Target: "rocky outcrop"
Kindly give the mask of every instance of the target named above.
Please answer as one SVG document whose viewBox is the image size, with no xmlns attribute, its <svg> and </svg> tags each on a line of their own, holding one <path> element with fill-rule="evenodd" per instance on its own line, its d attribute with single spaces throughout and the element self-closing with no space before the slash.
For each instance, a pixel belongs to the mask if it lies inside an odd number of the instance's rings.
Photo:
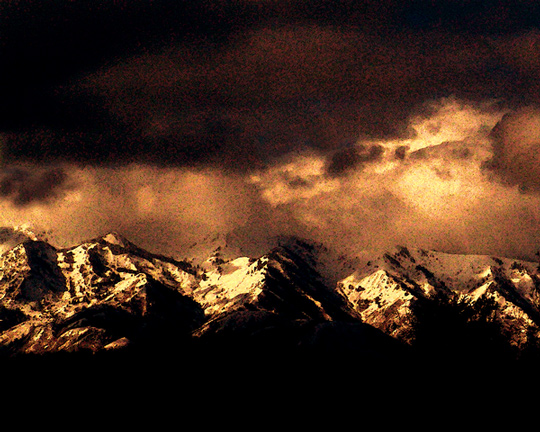
<svg viewBox="0 0 540 432">
<path fill-rule="evenodd" d="M 186 336 L 204 322 L 203 308 L 184 293 L 191 289 L 195 279 L 194 275 L 185 271 L 189 266 L 159 257 L 134 247 L 119 236 L 111 234 L 70 249 L 57 250 L 43 241 L 26 242 L 1 256 L 0 288 L 2 295 L 2 321 L 3 331 L 0 337 L 0 345 L 5 353 L 34 353 L 86 351 L 96 352 L 101 350 L 125 347 L 133 343 L 146 344 L 154 339 L 165 340 L 165 335 Z"/>
<path fill-rule="evenodd" d="M 351 352 L 374 359 L 399 357 L 414 347 L 422 320 L 446 314 L 449 325 L 461 326 L 486 320 L 490 331 L 496 326 L 511 346 L 519 350 L 534 348 L 539 352 L 540 298 L 540 278 L 537 264 L 495 257 L 445 254 L 439 252 L 400 248 L 363 260 L 332 257 L 332 252 L 320 245 L 296 239 L 288 239 L 260 257 L 224 257 L 218 246 L 205 261 L 178 260 L 143 250 L 114 232 L 67 249 L 57 249 L 44 241 L 27 239 L 0 255 L 0 352 L 10 355 L 22 354 L 130 352 L 134 350 L 183 351 L 188 358 L 199 348 L 221 347 L 222 351 L 252 349 L 268 352 L 295 351 Z M 444 340 L 453 329 L 444 328 L 440 336 Z M 429 337 L 438 337 L 435 330 Z"/>
</svg>

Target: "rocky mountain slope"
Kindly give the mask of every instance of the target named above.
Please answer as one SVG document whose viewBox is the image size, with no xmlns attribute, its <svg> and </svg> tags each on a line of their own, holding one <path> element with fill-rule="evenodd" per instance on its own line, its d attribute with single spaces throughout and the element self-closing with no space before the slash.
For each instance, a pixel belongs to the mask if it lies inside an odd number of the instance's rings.
<svg viewBox="0 0 540 432">
<path fill-rule="evenodd" d="M 364 322 L 382 330 L 393 337 L 412 343 L 414 335 L 411 326 L 415 321 L 414 306 L 419 303 L 443 297 L 472 306 L 481 301 L 491 300 L 494 304 L 493 319 L 497 320 L 505 327 L 506 335 L 513 345 L 520 348 L 530 343 L 536 343 L 540 321 L 539 309 L 540 301 L 540 275 L 538 263 L 480 255 L 459 255 L 401 247 L 363 263 L 351 274 L 338 282 L 338 288 L 349 300 L 360 314 Z"/>
<path fill-rule="evenodd" d="M 338 256 L 322 245 L 298 239 L 282 239 L 266 254 L 256 257 L 232 257 L 224 255 L 219 244 L 206 259 L 179 260 L 145 251 L 115 232 L 69 248 L 60 249 L 29 235 L 19 236 L 0 256 L 0 351 L 8 357 L 26 355 L 49 355 L 53 353 L 124 353 L 141 351 L 174 353 L 188 359 L 198 350 L 226 352 L 258 349 L 268 353 L 299 352 L 350 353 L 373 360 L 402 358 L 417 355 L 416 347 L 436 346 L 455 353 L 463 347 L 485 346 L 477 341 L 487 342 L 486 350 L 503 346 L 515 355 L 538 351 L 540 316 L 540 274 L 537 263 L 489 256 L 457 255 L 400 247 L 379 255 L 353 260 Z"/>
</svg>

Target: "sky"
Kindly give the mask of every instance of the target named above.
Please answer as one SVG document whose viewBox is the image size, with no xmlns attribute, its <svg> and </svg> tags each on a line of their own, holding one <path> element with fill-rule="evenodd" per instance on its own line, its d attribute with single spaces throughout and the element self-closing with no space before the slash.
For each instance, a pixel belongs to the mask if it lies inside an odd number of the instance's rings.
<svg viewBox="0 0 540 432">
<path fill-rule="evenodd" d="M 540 246 L 540 4 L 534 1 L 256 0 L 175 1 L 171 0 L 0 0 L 0 226 L 26 226 L 47 234 L 60 247 L 117 230 L 142 247 L 180 257 L 191 244 L 219 233 L 228 234 L 253 255 L 263 250 L 275 236 L 292 235 L 313 239 L 347 253 L 403 245 L 459 253 L 477 253 L 536 259 Z"/>
</svg>

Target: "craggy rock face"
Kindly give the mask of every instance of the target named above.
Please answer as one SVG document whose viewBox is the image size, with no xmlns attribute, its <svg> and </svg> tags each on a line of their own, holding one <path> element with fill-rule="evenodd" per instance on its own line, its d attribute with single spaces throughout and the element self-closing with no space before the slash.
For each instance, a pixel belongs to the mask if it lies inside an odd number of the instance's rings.
<svg viewBox="0 0 540 432">
<path fill-rule="evenodd" d="M 110 236 L 106 238 L 83 244 L 68 250 L 57 250 L 43 242 L 27 242 L 2 255 L 2 270 L 0 282 L 3 292 L 2 305 L 3 315 L 8 316 L 0 343 L 9 351 L 35 353 L 62 351 L 99 351 L 108 346 L 126 346 L 126 340 L 115 342 L 122 339 L 142 341 L 156 333 L 175 331 L 187 334 L 202 322 L 203 312 L 199 305 L 183 294 L 183 289 L 190 290 L 195 278 L 171 262 L 162 261 L 145 252 L 144 257 L 131 252 L 116 238 Z"/>
<path fill-rule="evenodd" d="M 414 342 L 414 325 L 418 319 L 415 315 L 419 304 L 426 305 L 443 296 L 472 306 L 480 300 L 484 301 L 488 299 L 494 302 L 493 319 L 500 321 L 506 336 L 513 346 L 521 347 L 536 340 L 540 323 L 539 306 L 540 273 L 537 263 L 488 256 L 458 255 L 399 247 L 394 251 L 371 259 L 353 273 L 338 283 L 339 290 L 349 299 L 364 321 L 392 336 L 410 343 Z"/>
<path fill-rule="evenodd" d="M 56 263 L 56 252 L 52 246 L 40 241 L 29 241 L 19 245 L 12 250 L 2 255 L 0 264 L 3 270 L 0 281 L 4 295 L 14 302 L 26 302 L 35 303 L 62 293 L 65 287 L 65 278 Z"/>
<path fill-rule="evenodd" d="M 183 350 L 188 346 L 217 346 L 226 350 L 253 347 L 275 350 L 285 349 L 349 351 L 389 357 L 416 343 L 417 329 L 423 316 L 436 315 L 442 301 L 455 306 L 452 319 L 476 322 L 481 314 L 492 325 L 497 322 L 509 344 L 520 349 L 537 342 L 540 319 L 540 277 L 536 263 L 487 256 L 453 255 L 417 249 L 399 248 L 365 260 L 330 259 L 331 251 L 319 244 L 289 238 L 261 257 L 224 257 L 218 247 L 206 261 L 195 264 L 149 253 L 115 233 L 60 251 L 43 241 L 25 241 L 0 256 L 0 352 L 11 354 L 40 354 L 66 352 L 109 352 L 131 348 Z"/>
</svg>

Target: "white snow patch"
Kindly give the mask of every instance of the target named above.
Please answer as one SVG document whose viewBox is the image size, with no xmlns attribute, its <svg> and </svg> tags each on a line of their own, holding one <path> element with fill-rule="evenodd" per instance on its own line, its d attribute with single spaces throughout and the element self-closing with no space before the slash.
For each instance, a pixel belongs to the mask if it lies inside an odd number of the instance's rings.
<svg viewBox="0 0 540 432">
<path fill-rule="evenodd" d="M 251 260 L 247 257 L 241 257 L 227 263 L 225 268 L 216 268 L 205 273 L 205 279 L 200 282 L 200 286 L 192 292 L 195 300 L 202 304 L 205 309 L 205 313 L 208 315 L 229 310 L 234 307 L 234 300 L 236 296 L 247 295 L 254 301 L 261 292 L 265 277 L 265 267 L 268 259 L 264 257 L 250 264 Z"/>
</svg>

